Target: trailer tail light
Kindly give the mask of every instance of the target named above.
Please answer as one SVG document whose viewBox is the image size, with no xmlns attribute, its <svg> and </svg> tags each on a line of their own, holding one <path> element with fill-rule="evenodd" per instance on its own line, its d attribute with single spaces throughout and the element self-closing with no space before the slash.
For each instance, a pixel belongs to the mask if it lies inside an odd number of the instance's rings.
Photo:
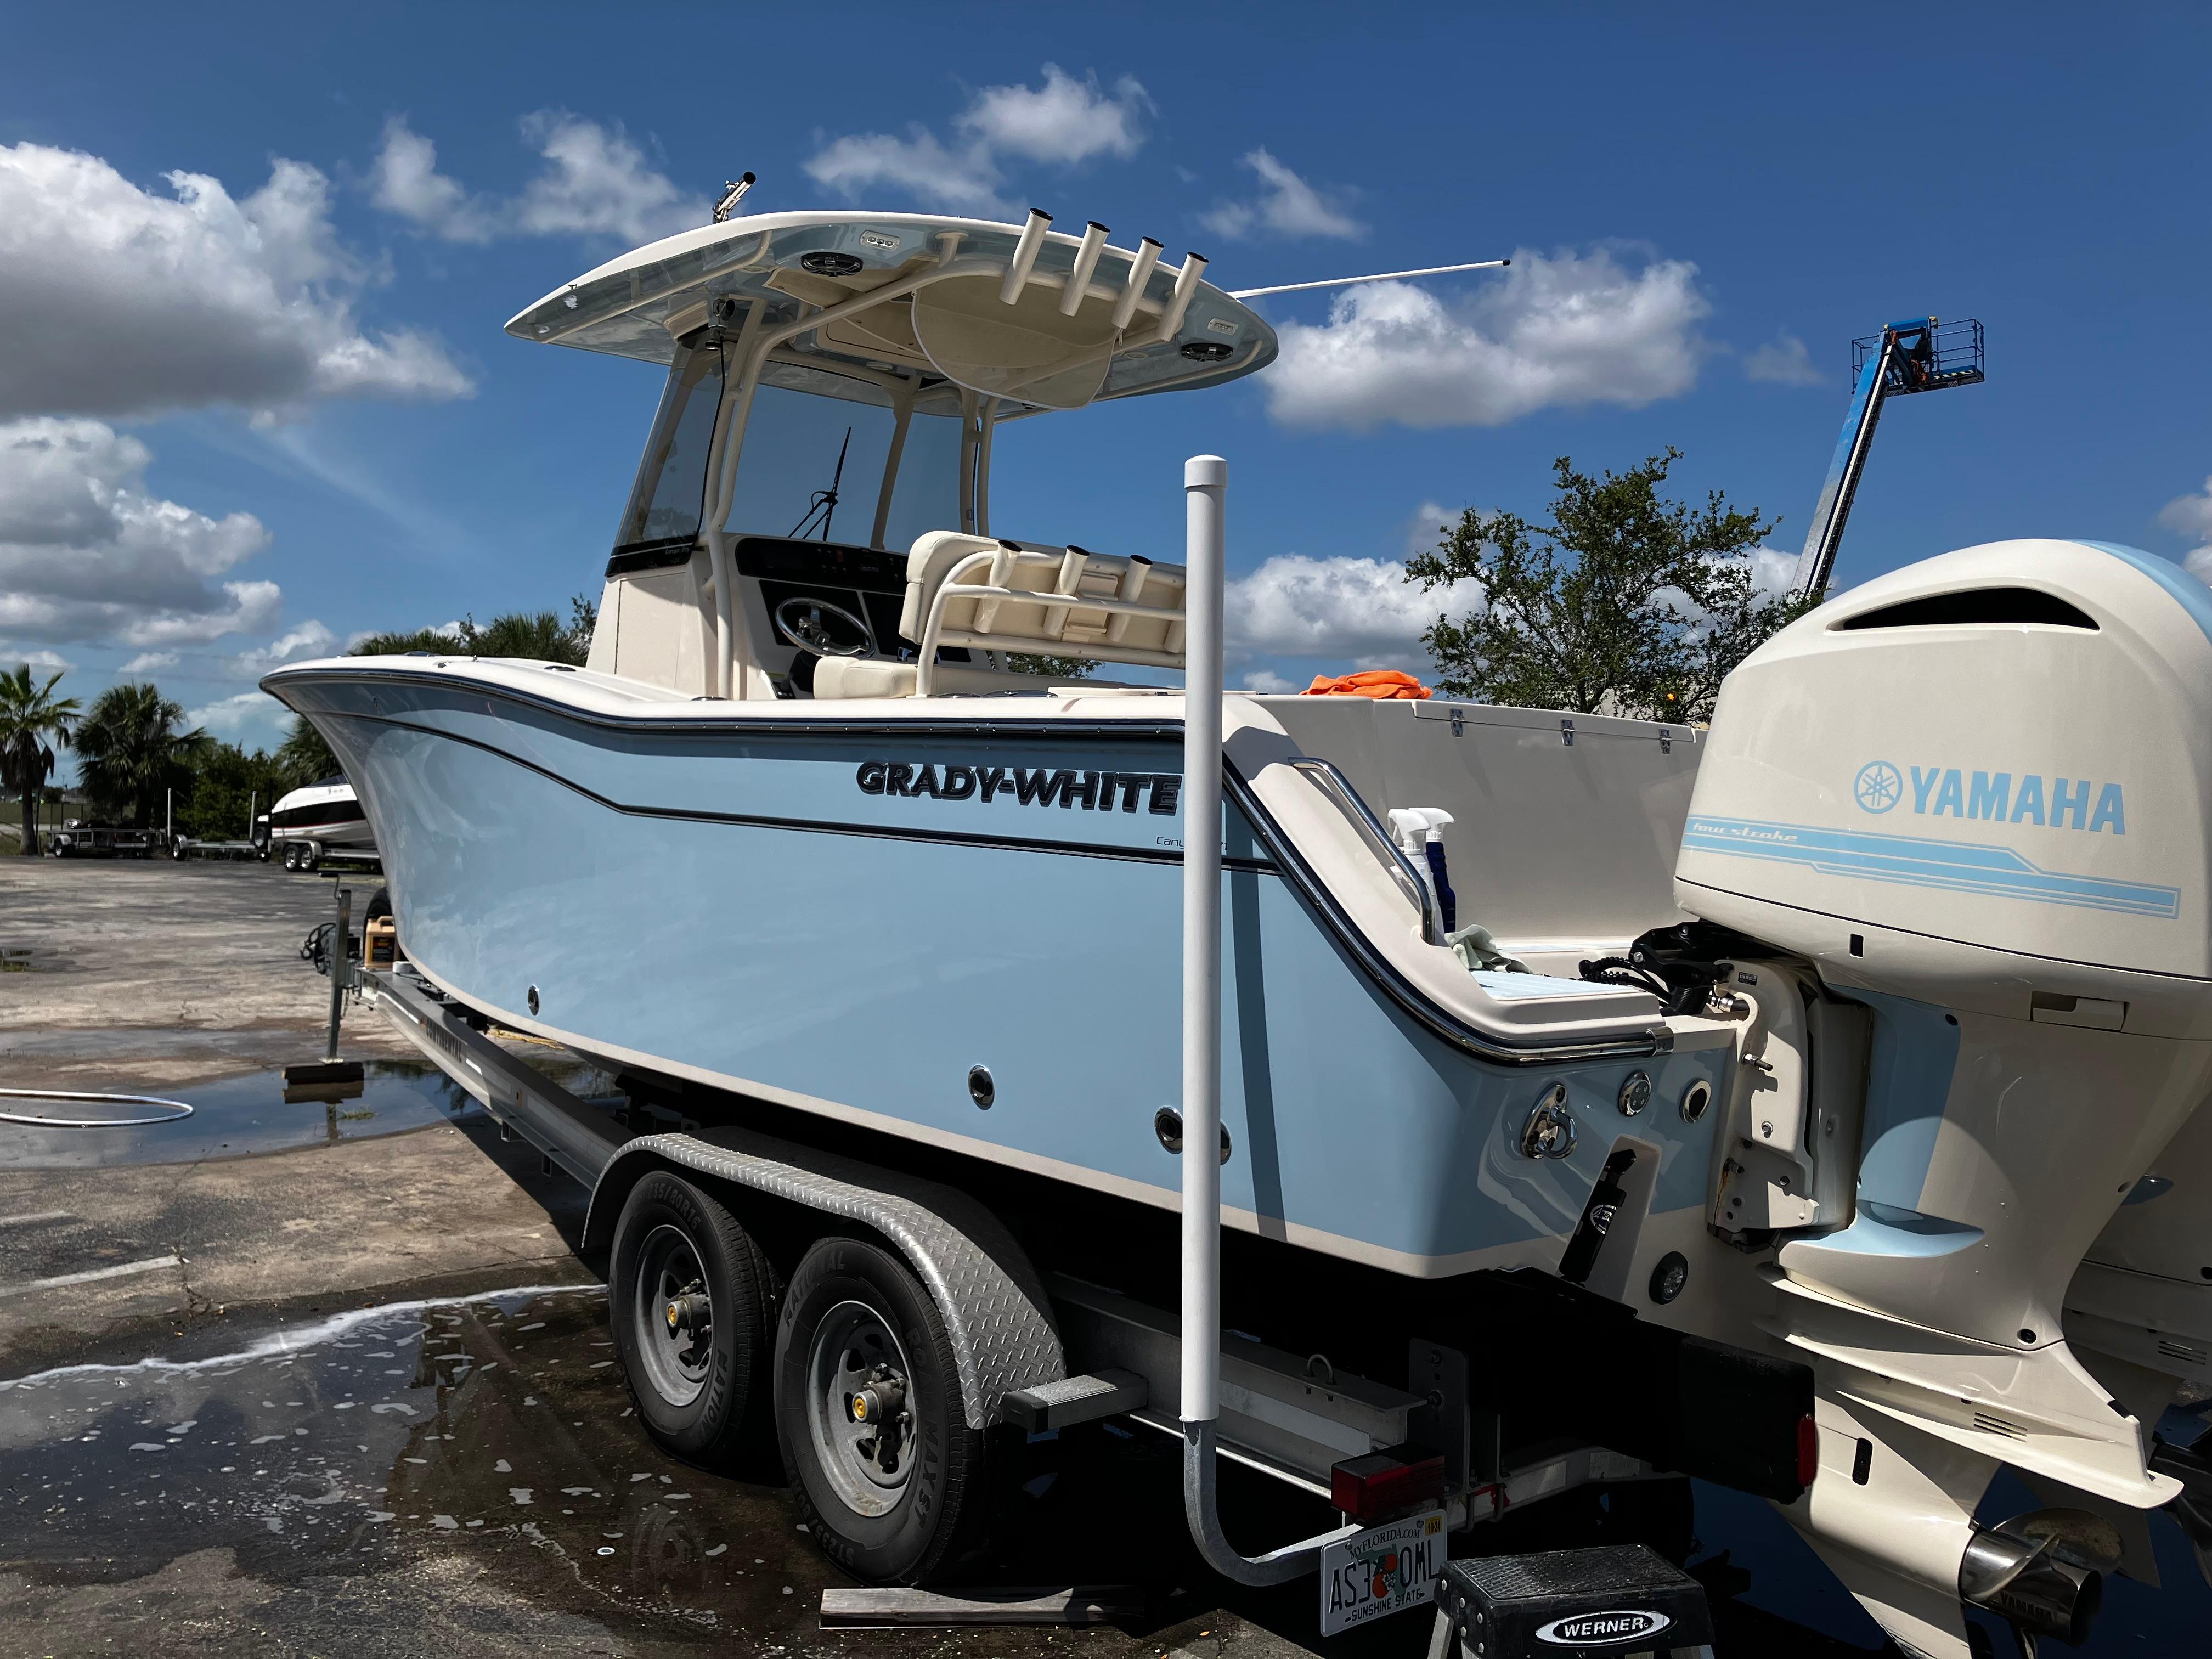
<svg viewBox="0 0 2212 1659">
<path fill-rule="evenodd" d="M 1800 1486 L 1810 1487 L 1819 1469 L 1819 1435 L 1815 1419 L 1809 1414 L 1800 1419 L 1797 1427 L 1797 1475 Z"/>
<path fill-rule="evenodd" d="M 1332 1468 L 1331 1492 L 1334 1507 L 1359 1521 L 1369 1522 L 1440 1499 L 1444 1493 L 1444 1468 L 1442 1455 L 1406 1455 L 1395 1449 L 1342 1461 Z"/>
</svg>

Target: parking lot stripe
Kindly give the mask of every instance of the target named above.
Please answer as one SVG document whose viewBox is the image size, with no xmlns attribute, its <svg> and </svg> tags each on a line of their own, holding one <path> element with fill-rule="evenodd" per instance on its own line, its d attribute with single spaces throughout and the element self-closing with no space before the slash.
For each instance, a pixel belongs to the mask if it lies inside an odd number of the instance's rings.
<svg viewBox="0 0 2212 1659">
<path fill-rule="evenodd" d="M 73 1220 L 76 1218 L 69 1212 L 47 1212 L 0 1217 L 0 1229 L 3 1229 L 48 1222 Z"/>
<path fill-rule="evenodd" d="M 34 1292 L 40 1291 L 149 1272 L 181 1265 L 181 1259 L 175 1255 L 0 1286 L 0 1298 Z"/>
</svg>

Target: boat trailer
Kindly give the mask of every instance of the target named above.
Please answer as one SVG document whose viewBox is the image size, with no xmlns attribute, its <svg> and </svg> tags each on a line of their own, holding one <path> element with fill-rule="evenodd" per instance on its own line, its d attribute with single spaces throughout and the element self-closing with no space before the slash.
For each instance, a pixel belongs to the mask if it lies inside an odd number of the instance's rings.
<svg viewBox="0 0 2212 1659">
<path fill-rule="evenodd" d="M 1550 1363 L 1518 1344 L 1510 1358 L 1518 1401 L 1541 1395 L 1546 1435 L 1516 1434 L 1500 1393 L 1479 1382 L 1477 1357 L 1429 1340 L 1409 1340 L 1404 1388 L 1222 1328 L 1219 1159 L 1207 1155 L 1219 1132 L 1220 848 L 1200 843 L 1186 854 L 1181 1310 L 1168 1309 L 1032 1261 L 990 1207 L 958 1187 L 738 1125 L 708 1126 L 643 1091 L 606 1103 L 574 1095 L 494 1040 L 491 1018 L 445 993 L 407 962 L 360 967 L 332 951 L 333 1006 L 354 992 L 489 1112 L 503 1139 L 522 1142 L 592 1193 L 583 1247 L 609 1249 L 640 1184 L 659 1176 L 705 1184 L 750 1228 L 802 1218 L 816 1236 L 850 1235 L 887 1244 L 928 1290 L 957 1358 L 960 1413 L 971 1430 L 1031 1437 L 1109 1419 L 1182 1441 L 1186 1517 L 1200 1555 L 1226 1578 L 1256 1586 L 1317 1576 L 1324 1635 L 1438 1600 L 1451 1535 L 1572 1491 L 1703 1473 L 1785 1502 L 1802 1491 L 1802 1450 L 1730 1467 L 1722 1438 L 1791 1444 L 1807 1409 L 1800 1367 L 1778 1366 L 1700 1432 L 1678 1404 L 1663 1429 L 1624 1427 L 1602 1374 L 1626 1357 L 1644 1375 L 1674 1376 L 1680 1397 L 1706 1392 L 1736 1355 L 1651 1326 L 1622 1342 L 1628 1310 L 1546 1274 L 1503 1274 L 1517 1334 L 1543 1332 Z M 1219 815 L 1223 461 L 1201 456 L 1188 465 L 1191 685 L 1185 778 L 1195 820 Z M 1226 1539 L 1218 1510 L 1217 1461 L 1225 1459 L 1328 1504 L 1340 1524 L 1251 1557 Z M 1598 1565 L 1620 1549 L 1580 1552 L 1580 1601 L 1554 1583 L 1547 1631 L 1581 1617 L 1617 1614 L 1644 1581 L 1699 1597 L 1697 1616 L 1676 1616 L 1686 1652 L 1707 1652 L 1701 1590 L 1644 1550 L 1627 1578 Z M 1478 1642 L 1472 1583 L 1443 1595 L 1435 1647 L 1495 1656 L 1520 1647 Z M 1609 1446 L 1571 1431 L 1604 1420 Z"/>
</svg>

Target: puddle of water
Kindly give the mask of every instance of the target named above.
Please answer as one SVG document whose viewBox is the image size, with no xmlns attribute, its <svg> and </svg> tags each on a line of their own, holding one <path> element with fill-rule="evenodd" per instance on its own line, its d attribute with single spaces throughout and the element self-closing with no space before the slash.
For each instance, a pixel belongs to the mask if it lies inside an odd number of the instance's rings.
<svg viewBox="0 0 2212 1659">
<path fill-rule="evenodd" d="M 276 1582 L 402 1574 L 441 1562 L 485 1572 L 538 1607 L 587 1614 L 613 1628 L 711 1645 L 741 1633 L 750 1650 L 902 1654 L 947 1646 L 944 1633 L 817 1631 L 820 1590 L 843 1581 L 812 1548 L 772 1465 L 711 1474 L 670 1459 L 641 1431 L 607 1334 L 603 1291 L 561 1287 L 352 1310 L 211 1359 L 67 1367 L 0 1385 L 0 1555 L 41 1583 L 137 1579 L 191 1551 L 233 1550 L 240 1573 Z M 1197 1568 L 1180 1515 L 1178 1444 L 1152 1431 L 1097 1425 L 1030 1446 L 1014 1556 L 988 1582 L 1139 1583 L 1152 1597 L 1153 1621 L 1130 1632 L 991 1631 L 990 1653 L 1048 1659 L 1078 1641 L 1094 1659 L 1144 1659 L 1233 1615 L 1314 1647 L 1313 1587 L 1235 1591 Z M 1455 1540 L 1455 1553 L 1566 1547 L 1635 1538 L 1685 1554 L 1712 1596 L 1723 1657 L 1790 1653 L 1796 1659 L 1870 1659 L 1881 1646 L 1876 1629 L 1767 1504 L 1714 1488 L 1660 1484 L 1565 1497 Z M 2152 1519 L 2164 1591 L 2114 1579 L 2087 1654 L 2194 1651 L 2212 1601 L 2180 1530 L 2162 1515 Z M 1259 1478 L 1224 1470 L 1230 1535 L 1254 1547 L 1321 1522 Z M 1412 1613 L 1333 1640 L 1328 1652 L 1349 1659 L 1409 1659 L 1426 1646 L 1428 1619 Z"/>
<path fill-rule="evenodd" d="M 171 1122 L 133 1128 L 47 1129 L 11 1123 L 0 1131 L 0 1168 L 74 1168 L 185 1162 L 328 1145 L 483 1115 L 474 1100 L 432 1066 L 414 1062 L 375 1060 L 366 1063 L 364 1085 L 347 1098 L 329 1091 L 288 1099 L 280 1072 L 274 1071 L 164 1090 L 138 1084 L 116 1091 L 178 1100 L 192 1105 L 193 1115 Z M 11 1113 L 79 1119 L 159 1115 L 162 1109 L 60 1101 L 16 1100 L 4 1103 Z"/>
</svg>

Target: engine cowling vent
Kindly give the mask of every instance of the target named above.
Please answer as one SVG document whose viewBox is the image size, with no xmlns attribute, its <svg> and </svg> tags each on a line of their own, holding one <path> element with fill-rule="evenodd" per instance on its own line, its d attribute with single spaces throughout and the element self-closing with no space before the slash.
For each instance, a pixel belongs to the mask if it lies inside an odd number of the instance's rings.
<svg viewBox="0 0 2212 1659">
<path fill-rule="evenodd" d="M 1992 586 L 1919 597 L 1849 616 L 1832 625 L 1837 631 L 1928 626 L 2043 624 L 2098 631 L 2098 623 L 2079 607 L 2048 592 L 2023 586 Z"/>
</svg>

